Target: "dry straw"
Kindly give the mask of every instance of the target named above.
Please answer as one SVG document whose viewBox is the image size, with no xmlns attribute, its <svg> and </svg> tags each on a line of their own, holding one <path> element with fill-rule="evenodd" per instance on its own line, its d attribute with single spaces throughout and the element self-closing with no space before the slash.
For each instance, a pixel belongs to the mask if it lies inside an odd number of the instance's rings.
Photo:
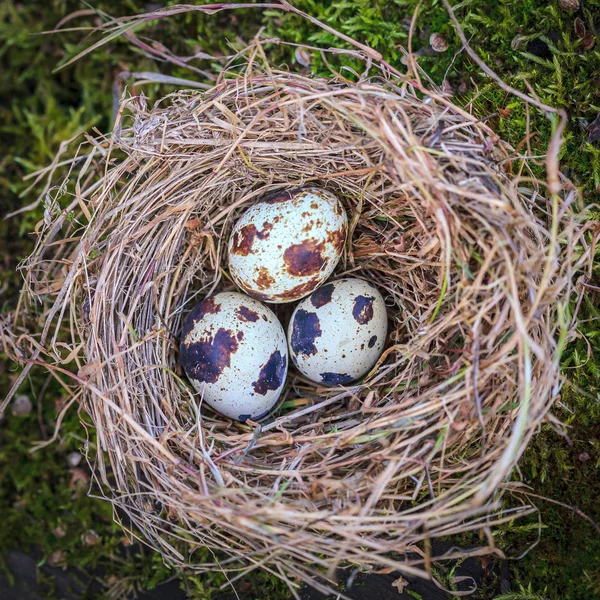
<svg viewBox="0 0 600 600">
<path fill-rule="evenodd" d="M 210 90 L 174 92 L 150 108 L 141 96 L 123 98 L 113 135 L 88 137 L 73 159 L 57 161 L 43 176 L 67 166 L 68 178 L 48 191 L 37 246 L 24 265 L 26 297 L 1 329 L 4 349 L 26 366 L 43 363 L 93 421 L 94 467 L 99 488 L 133 522 L 132 530 L 175 565 L 228 571 L 231 581 L 259 566 L 289 581 L 306 580 L 324 590 L 331 585 L 335 567 L 347 565 L 429 576 L 429 560 L 406 552 L 427 553 L 429 539 L 471 530 L 484 532 L 487 552 L 494 551 L 492 526 L 530 511 L 532 507 L 502 508 L 508 476 L 560 392 L 559 358 L 574 324 L 568 305 L 573 299 L 574 273 L 589 264 L 589 251 L 573 209 L 578 194 L 551 168 L 552 193 L 529 173 L 529 161 L 497 137 L 489 126 L 421 82 L 417 72 L 404 77 L 359 49 L 345 52 L 365 60 L 365 71 L 349 82 L 340 75 L 328 80 L 272 69 L 264 57 L 264 42 L 256 41 L 229 61 Z M 386 298 L 391 322 L 387 351 L 365 380 L 351 387 L 322 388 L 291 370 L 280 404 L 262 423 L 236 424 L 204 408 L 183 377 L 178 358 L 178 335 L 187 312 L 203 296 L 234 287 L 227 271 L 226 245 L 231 226 L 247 207 L 271 190 L 316 183 L 338 194 L 351 218 L 351 236 L 335 276 L 359 276 L 376 284 Z M 215 563 L 196 564 L 195 548 L 211 548 Z"/>
</svg>

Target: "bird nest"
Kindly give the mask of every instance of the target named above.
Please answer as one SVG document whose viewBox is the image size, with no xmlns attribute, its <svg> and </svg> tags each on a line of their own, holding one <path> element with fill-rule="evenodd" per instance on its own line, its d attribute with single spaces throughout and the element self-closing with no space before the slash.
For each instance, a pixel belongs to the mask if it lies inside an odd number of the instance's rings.
<svg viewBox="0 0 600 600">
<path fill-rule="evenodd" d="M 4 327 L 4 347 L 25 364 L 43 364 L 62 381 L 94 424 L 91 458 L 100 488 L 114 504 L 116 516 L 173 564 L 243 573 L 260 566 L 289 581 L 300 578 L 326 588 L 337 566 L 387 569 L 427 576 L 413 553 L 430 539 L 471 530 L 483 531 L 493 548 L 492 525 L 530 510 L 527 506 L 503 510 L 502 497 L 515 464 L 560 391 L 559 359 L 571 326 L 568 309 L 574 272 L 583 258 L 573 252 L 582 233 L 570 207 L 576 194 L 565 184 L 553 195 L 529 171 L 529 163 L 482 122 L 415 78 L 402 77 L 375 63 L 352 83 L 344 78 L 322 79 L 270 68 L 257 41 L 236 57 L 209 91 L 177 91 L 149 108 L 141 95 L 124 98 L 112 136 L 88 137 L 68 165 L 69 177 L 48 193 L 35 251 L 24 265 L 27 291 L 39 316 L 31 321 L 22 302 L 20 310 L 29 330 Z M 202 297 L 234 288 L 227 266 L 227 244 L 232 224 L 268 192 L 314 184 L 336 193 L 349 215 L 349 238 L 333 277 L 358 276 L 375 284 L 386 300 L 390 323 L 386 349 L 373 370 L 357 384 L 323 387 L 291 368 L 279 403 L 261 422 L 234 422 L 204 407 L 183 374 L 178 355 L 184 317 Z M 201 546 L 214 551 L 215 563 L 197 564 L 194 551 Z M 285 326 L 291 306 L 272 305 Z"/>
</svg>

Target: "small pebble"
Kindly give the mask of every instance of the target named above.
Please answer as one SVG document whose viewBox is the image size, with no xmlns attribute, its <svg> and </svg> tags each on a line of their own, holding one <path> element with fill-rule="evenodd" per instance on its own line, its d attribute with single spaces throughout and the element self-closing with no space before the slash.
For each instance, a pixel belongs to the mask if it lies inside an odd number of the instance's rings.
<svg viewBox="0 0 600 600">
<path fill-rule="evenodd" d="M 595 44 L 595 37 L 591 32 L 587 32 L 582 39 L 582 45 L 584 50 L 587 51 L 591 50 L 594 46 Z"/>
<path fill-rule="evenodd" d="M 94 530 L 91 530 L 81 535 L 81 540 L 85 546 L 96 546 L 100 542 L 100 538 Z"/>
<path fill-rule="evenodd" d="M 517 51 L 519 50 L 522 45 L 525 37 L 520 34 L 517 34 L 513 39 L 511 42 L 511 46 L 512 50 Z"/>
<path fill-rule="evenodd" d="M 587 462 L 591 458 L 589 453 L 584 451 L 585 452 L 580 453 L 578 457 L 579 461 L 582 462 Z"/>
<path fill-rule="evenodd" d="M 306 49 L 299 47 L 295 51 L 295 56 L 296 62 L 298 62 L 301 66 L 306 67 L 310 67 L 310 55 Z"/>
<path fill-rule="evenodd" d="M 77 467 L 81 461 L 82 457 L 82 456 L 80 452 L 72 452 L 67 455 L 67 461 L 70 467 Z"/>
<path fill-rule="evenodd" d="M 62 550 L 56 550 L 49 555 L 47 561 L 50 566 L 63 566 L 65 563 L 65 552 Z"/>
<path fill-rule="evenodd" d="M 33 408 L 32 403 L 30 399 L 27 395 L 20 395 L 15 398 L 12 404 L 11 412 L 15 416 L 23 416 L 27 415 L 31 413 Z"/>
<path fill-rule="evenodd" d="M 559 6 L 564 10 L 574 11 L 579 9 L 580 5 L 579 0 L 559 0 Z"/>
<path fill-rule="evenodd" d="M 82 491 L 86 489 L 89 483 L 90 479 L 89 475 L 83 468 L 76 467 L 68 470 L 71 472 L 71 479 L 69 483 L 69 487 L 77 491 Z"/>
<path fill-rule="evenodd" d="M 429 42 L 434 51 L 439 53 L 444 52 L 448 49 L 448 43 L 446 39 L 442 34 L 438 33 L 433 33 L 430 37 Z"/>
<path fill-rule="evenodd" d="M 57 538 L 61 538 L 65 537 L 66 533 L 66 531 L 59 525 L 52 531 L 53 535 Z"/>
</svg>

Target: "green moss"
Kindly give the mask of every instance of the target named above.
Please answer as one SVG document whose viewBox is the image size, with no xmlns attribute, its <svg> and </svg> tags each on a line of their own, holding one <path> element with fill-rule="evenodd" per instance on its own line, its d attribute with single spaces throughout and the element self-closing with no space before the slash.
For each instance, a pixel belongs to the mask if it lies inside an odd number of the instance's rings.
<svg viewBox="0 0 600 600">
<path fill-rule="evenodd" d="M 29 186 L 20 177 L 49 163 L 61 142 L 93 127 L 108 131 L 112 120 L 114 79 L 121 70 L 162 71 L 190 79 L 190 71 L 157 63 L 119 39 L 53 75 L 52 70 L 81 51 L 82 32 L 40 36 L 68 13 L 88 6 L 74 0 L 30 0 L 0 3 L 0 130 L 3 145 L 0 157 L 0 207 L 9 211 L 23 204 L 17 196 Z M 7 416 L 0 426 L 0 558 L 12 547 L 38 547 L 42 561 L 61 550 L 68 565 L 80 569 L 85 584 L 92 569 L 98 568 L 130 588 L 146 589 L 174 575 L 153 552 L 124 545 L 120 529 L 113 523 L 110 506 L 73 489 L 66 455 L 81 448 L 84 433 L 75 410 L 68 413 L 58 442 L 32 455 L 31 444 L 52 431 L 61 390 L 52 383 L 45 392 L 41 415 Z M 585 52 L 573 29 L 578 16 L 591 31 L 600 13 L 600 0 L 585 0 L 585 10 L 572 13 L 559 9 L 557 0 L 462 0 L 455 11 L 473 47 L 508 83 L 525 92 L 529 84 L 542 101 L 566 108 L 570 116 L 562 156 L 563 167 L 584 190 L 586 203 L 593 201 L 600 182 L 600 145 L 588 143 L 585 126 L 600 112 L 600 38 L 593 49 Z M 599 523 L 600 471 L 599 379 L 600 373 L 600 317 L 593 289 L 582 301 L 580 336 L 568 349 L 563 360 L 569 379 L 558 415 L 569 427 L 570 443 L 545 426 L 519 464 L 524 478 L 536 494 L 579 508 Z M 537 499 L 544 525 L 538 546 L 512 567 L 514 598 L 589 599 L 600 598 L 600 538 L 588 522 L 568 509 Z M 456 102 L 472 105 L 478 117 L 489 116 L 496 131 L 515 146 L 523 141 L 527 132 L 525 107 L 488 80 L 460 49 L 460 43 L 439 0 L 424 0 L 417 21 L 412 49 L 422 51 L 434 31 L 447 36 L 449 51 L 433 56 L 420 56 L 419 63 L 438 84 L 445 78 L 454 86 Z M 262 24 L 267 34 L 290 41 L 327 47 L 341 44 L 336 37 L 291 14 L 246 10 L 213 15 L 189 14 L 146 27 L 139 35 L 150 35 L 183 56 L 201 49 L 213 54 L 229 53 L 231 46 L 250 39 Z M 337 29 L 373 46 L 392 64 L 402 71 L 400 46 L 408 43 L 408 24 L 418 0 L 296 0 L 295 5 Z M 41 214 L 40 209 L 9 222 L 0 219 L 0 239 L 4 252 L 0 282 L 15 290 L 19 280 L 13 269 L 31 248 L 29 235 Z M 499 545 L 510 554 L 519 555 L 537 536 L 537 520 L 525 520 L 505 525 L 498 535 Z M 286 598 L 284 586 L 265 573 L 256 573 L 239 588 L 242 598 Z M 181 578 L 181 583 L 196 598 L 211 598 L 224 581 L 221 575 Z M 542 154 L 550 132 L 550 122 L 535 109 L 530 110 L 531 153 Z M 95 8 L 118 16 L 145 10 L 145 0 L 94 1 Z M 355 61 L 329 55 L 329 66 L 314 52 L 310 68 L 314 74 L 327 75 L 331 68 L 360 67 Z M 274 62 L 296 68 L 293 49 L 274 45 L 269 50 Z M 538 39 L 549 41 L 550 56 L 542 59 L 527 52 L 527 42 Z M 39 372 L 27 384 L 23 390 L 36 399 L 45 381 Z M 14 374 L 0 367 L 0 391 L 7 389 Z M 82 535 L 93 529 L 101 539 L 97 545 L 84 545 Z M 95 25 L 99 14 L 73 20 L 72 25 Z M 0 298 L 0 312 L 14 307 L 15 295 Z M 154 98 L 169 89 L 150 84 L 143 91 Z M 51 597 L 53 583 L 48 581 L 46 596 Z"/>
<path fill-rule="evenodd" d="M 587 143 L 584 125 L 592 121 L 600 110 L 600 43 L 587 52 L 574 32 L 575 17 L 581 17 L 591 32 L 600 9 L 600 0 L 591 0 L 585 3 L 585 11 L 570 13 L 560 9 L 558 3 L 545 0 L 467 0 L 456 4 L 456 13 L 472 47 L 505 81 L 523 92 L 527 92 L 527 81 L 541 101 L 568 109 L 570 120 L 562 155 L 564 168 L 591 194 L 600 184 L 600 154 L 597 147 Z M 447 38 L 449 49 L 443 53 L 419 57 L 419 64 L 440 85 L 445 78 L 458 90 L 464 83 L 468 89 L 458 95 L 460 102 L 468 103 L 475 97 L 475 112 L 481 116 L 497 114 L 499 108 L 510 113 L 493 118 L 494 127 L 505 139 L 517 146 L 524 138 L 527 132 L 524 105 L 508 95 L 480 73 L 464 52 L 456 56 L 461 46 L 441 2 L 429 1 L 421 6 L 413 40 L 413 51 L 418 52 L 428 45 L 430 33 L 440 33 Z M 299 0 L 295 5 L 340 31 L 374 47 L 394 66 L 402 70 L 400 44 L 407 45 L 409 24 L 419 0 L 350 0 L 328 3 L 311 0 Z M 269 19 L 268 34 L 292 41 L 327 47 L 340 44 L 333 34 L 322 31 L 293 14 L 283 15 L 272 13 Z M 530 131 L 537 132 L 531 143 L 534 154 L 542 153 L 551 125 L 535 108 L 531 113 Z M 527 41 L 541 38 L 549 43 L 552 56 L 544 60 L 526 51 Z M 311 67 L 315 74 L 327 74 L 327 68 L 316 55 Z M 280 50 L 280 61 L 293 63 L 293 51 Z M 549 38 L 557 36 L 558 40 L 555 45 Z"/>
</svg>

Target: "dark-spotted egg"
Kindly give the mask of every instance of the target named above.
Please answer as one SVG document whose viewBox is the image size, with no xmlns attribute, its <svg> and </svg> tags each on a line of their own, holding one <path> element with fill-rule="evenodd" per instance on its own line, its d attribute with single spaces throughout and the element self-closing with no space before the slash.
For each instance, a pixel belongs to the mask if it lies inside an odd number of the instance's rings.
<svg viewBox="0 0 600 600">
<path fill-rule="evenodd" d="M 363 280 L 353 278 L 335 281 L 325 284 L 299 303 L 293 314 L 288 327 L 288 343 L 293 363 L 307 377 L 313 381 L 329 385 L 346 384 L 358 379 L 370 371 L 382 354 L 387 332 L 387 314 L 384 300 L 377 289 Z"/>
<path fill-rule="evenodd" d="M 236 292 L 224 292 L 204 299 L 189 314 L 184 324 L 180 347 L 181 361 L 186 375 L 205 403 L 223 415 L 240 421 L 259 419 L 271 410 L 280 396 L 285 382 L 288 364 L 285 333 L 275 314 L 261 302 Z"/>
<path fill-rule="evenodd" d="M 347 215 L 338 198 L 327 190 L 315 187 L 308 187 L 276 192 L 266 197 L 249 208 L 234 226 L 229 242 L 229 262 L 230 274 L 237 285 L 246 293 L 265 302 L 282 303 L 297 300 L 311 293 L 332 274 L 342 254 L 347 233 Z"/>
</svg>

